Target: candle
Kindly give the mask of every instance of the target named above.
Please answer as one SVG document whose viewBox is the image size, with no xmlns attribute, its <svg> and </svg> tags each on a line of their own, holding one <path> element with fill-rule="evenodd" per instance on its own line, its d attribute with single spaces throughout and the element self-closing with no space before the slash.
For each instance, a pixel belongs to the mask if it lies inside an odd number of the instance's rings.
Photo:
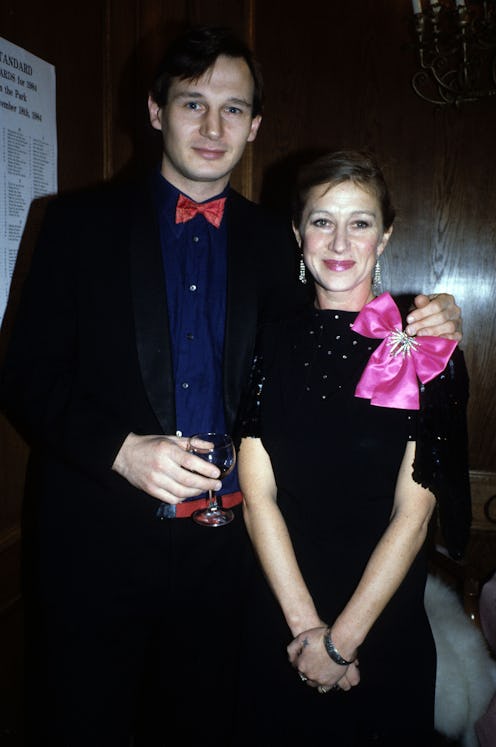
<svg viewBox="0 0 496 747">
<path fill-rule="evenodd" d="M 418 14 L 422 13 L 422 11 L 421 0 L 412 0 L 412 5 L 414 14 Z"/>
</svg>

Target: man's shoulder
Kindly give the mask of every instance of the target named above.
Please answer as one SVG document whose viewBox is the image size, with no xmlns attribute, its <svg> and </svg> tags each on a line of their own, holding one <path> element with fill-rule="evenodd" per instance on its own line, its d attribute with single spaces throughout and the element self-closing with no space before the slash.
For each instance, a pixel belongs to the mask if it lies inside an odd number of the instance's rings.
<svg viewBox="0 0 496 747">
<path fill-rule="evenodd" d="M 120 236 L 122 240 L 130 233 L 132 224 L 137 218 L 142 222 L 151 224 L 153 217 L 153 205 L 150 191 L 145 180 L 137 180 L 130 182 L 111 181 L 98 183 L 80 188 L 62 191 L 46 200 L 41 214 L 44 233 L 50 236 L 52 233 L 79 236 L 82 242 L 87 241 L 89 236 L 98 237 Z"/>
<path fill-rule="evenodd" d="M 293 238 L 291 228 L 291 222 L 288 216 L 283 215 L 251 200 L 231 189 L 229 196 L 229 221 L 231 229 L 238 231 L 240 230 L 247 236 L 257 236 L 258 240 L 291 242 Z"/>
<path fill-rule="evenodd" d="M 240 193 L 233 189 L 229 189 L 229 202 L 234 209 L 245 210 L 259 216 L 265 217 L 270 220 L 279 221 L 285 220 L 282 214 L 266 206 L 244 196 Z"/>
<path fill-rule="evenodd" d="M 112 205 L 121 205 L 137 199 L 145 190 L 148 191 L 148 183 L 146 179 L 135 180 L 123 182 L 114 180 L 104 181 L 71 190 L 62 191 L 53 196 L 52 202 L 55 206 L 67 209 L 80 207 L 99 206 L 107 209 Z"/>
</svg>

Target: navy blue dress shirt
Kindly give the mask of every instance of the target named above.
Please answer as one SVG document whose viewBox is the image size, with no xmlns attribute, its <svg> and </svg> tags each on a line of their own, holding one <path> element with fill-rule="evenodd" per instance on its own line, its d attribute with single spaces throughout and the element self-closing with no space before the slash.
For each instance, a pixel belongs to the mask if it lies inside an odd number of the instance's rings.
<svg viewBox="0 0 496 747">
<path fill-rule="evenodd" d="M 181 193 L 157 171 L 154 182 L 167 295 L 175 390 L 176 420 L 176 436 L 190 436 L 200 432 L 226 432 L 223 398 L 223 356 L 226 310 L 227 255 L 227 233 L 225 215 L 217 229 L 200 213 L 187 222 L 175 224 L 175 211 L 178 198 Z M 220 494 L 233 492 L 239 489 L 236 470 L 224 479 Z M 212 199 L 227 196 L 228 188 Z"/>
</svg>

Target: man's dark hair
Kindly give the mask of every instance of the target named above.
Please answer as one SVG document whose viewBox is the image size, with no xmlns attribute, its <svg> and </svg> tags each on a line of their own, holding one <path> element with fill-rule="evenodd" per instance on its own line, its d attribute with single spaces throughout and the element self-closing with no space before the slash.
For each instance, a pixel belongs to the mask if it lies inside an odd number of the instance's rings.
<svg viewBox="0 0 496 747">
<path fill-rule="evenodd" d="M 155 78 L 150 90 L 150 94 L 154 101 L 161 107 L 167 103 L 170 85 L 173 78 L 178 78 L 182 80 L 197 80 L 210 68 L 214 65 L 219 56 L 244 59 L 248 66 L 254 80 L 254 92 L 252 106 L 252 118 L 262 113 L 263 103 L 263 83 L 260 69 L 249 47 L 227 27 L 205 26 L 192 27 L 175 39 L 168 48 L 156 73 Z"/>
</svg>

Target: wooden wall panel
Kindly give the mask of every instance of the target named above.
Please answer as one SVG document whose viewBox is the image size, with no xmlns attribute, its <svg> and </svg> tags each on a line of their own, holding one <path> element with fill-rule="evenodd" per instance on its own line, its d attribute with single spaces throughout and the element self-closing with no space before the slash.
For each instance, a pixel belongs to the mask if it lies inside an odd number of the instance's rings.
<svg viewBox="0 0 496 747">
<path fill-rule="evenodd" d="M 89 184 L 101 178 L 102 170 L 103 146 L 101 133 L 103 97 L 102 76 L 103 69 L 105 4 L 102 0 L 87 0 L 83 3 L 68 3 L 61 0 L 44 0 L 43 4 L 30 0 L 25 3 L 19 3 L 14 0 L 3 0 L 0 7 L 0 36 L 42 58 L 56 67 L 58 144 L 59 148 L 59 189 L 67 189 Z"/>
</svg>

